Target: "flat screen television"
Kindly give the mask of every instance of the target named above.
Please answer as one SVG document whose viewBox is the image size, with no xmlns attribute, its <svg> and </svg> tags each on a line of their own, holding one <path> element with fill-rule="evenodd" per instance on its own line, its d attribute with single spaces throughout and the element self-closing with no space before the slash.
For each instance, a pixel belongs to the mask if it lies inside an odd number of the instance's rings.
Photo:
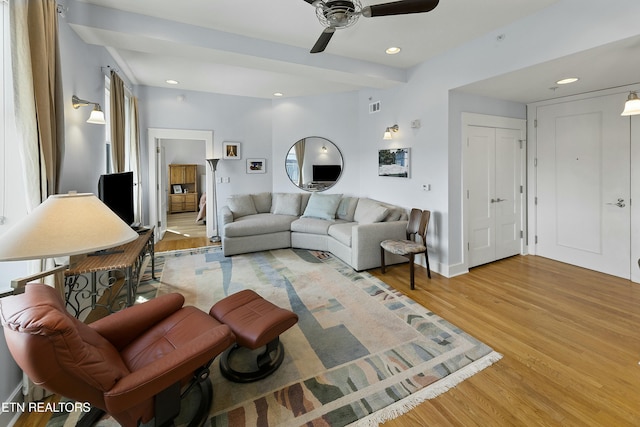
<svg viewBox="0 0 640 427">
<path fill-rule="evenodd" d="M 312 165 L 312 172 L 313 178 L 311 179 L 315 182 L 333 182 L 337 180 L 341 173 L 342 165 Z"/>
<path fill-rule="evenodd" d="M 105 174 L 100 176 L 98 184 L 98 197 L 128 225 L 133 225 L 134 219 L 133 186 L 133 172 L 124 172 L 120 173 Z"/>
</svg>

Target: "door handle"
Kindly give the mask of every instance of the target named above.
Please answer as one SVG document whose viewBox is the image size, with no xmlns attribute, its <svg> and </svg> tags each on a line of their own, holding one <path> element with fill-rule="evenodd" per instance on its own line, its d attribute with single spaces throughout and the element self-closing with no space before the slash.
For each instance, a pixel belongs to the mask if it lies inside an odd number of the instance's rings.
<svg viewBox="0 0 640 427">
<path fill-rule="evenodd" d="M 605 203 L 608 205 L 614 205 L 620 208 L 624 208 L 626 206 L 624 202 L 624 199 L 620 198 L 619 197 L 616 203 Z"/>
<path fill-rule="evenodd" d="M 496 203 L 505 201 L 508 199 L 502 199 L 499 198 L 495 199 L 491 199 L 490 202 L 492 203 Z"/>
</svg>

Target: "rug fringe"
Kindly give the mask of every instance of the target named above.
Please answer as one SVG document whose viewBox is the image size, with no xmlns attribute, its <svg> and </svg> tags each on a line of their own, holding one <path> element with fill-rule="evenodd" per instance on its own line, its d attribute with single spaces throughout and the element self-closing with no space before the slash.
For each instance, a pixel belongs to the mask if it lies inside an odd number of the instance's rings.
<svg viewBox="0 0 640 427">
<path fill-rule="evenodd" d="M 410 411 L 425 401 L 436 397 L 455 387 L 463 381 L 500 360 L 503 356 L 499 353 L 493 351 L 480 359 L 449 375 L 441 380 L 414 393 L 399 401 L 392 404 L 349 425 L 348 427 L 375 427 L 382 423 L 396 418 Z"/>
</svg>

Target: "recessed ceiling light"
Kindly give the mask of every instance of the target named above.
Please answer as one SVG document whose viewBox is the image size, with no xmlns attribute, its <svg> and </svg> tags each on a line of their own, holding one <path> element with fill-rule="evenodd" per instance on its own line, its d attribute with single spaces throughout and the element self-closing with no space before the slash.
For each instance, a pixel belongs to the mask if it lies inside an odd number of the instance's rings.
<svg viewBox="0 0 640 427">
<path fill-rule="evenodd" d="M 284 94 L 280 92 L 276 92 L 272 94 L 274 95 L 272 96 L 278 97 L 282 97 Z"/>
<path fill-rule="evenodd" d="M 573 83 L 579 80 L 579 78 L 575 77 L 570 77 L 572 78 L 568 78 L 562 79 L 555 83 L 561 85 Z"/>
<path fill-rule="evenodd" d="M 387 54 L 392 55 L 399 53 L 401 50 L 401 48 L 399 47 L 390 47 L 385 50 L 385 51 Z"/>
<path fill-rule="evenodd" d="M 180 83 L 176 80 L 171 79 L 167 79 L 166 82 L 167 83 L 172 85 L 176 85 Z"/>
</svg>

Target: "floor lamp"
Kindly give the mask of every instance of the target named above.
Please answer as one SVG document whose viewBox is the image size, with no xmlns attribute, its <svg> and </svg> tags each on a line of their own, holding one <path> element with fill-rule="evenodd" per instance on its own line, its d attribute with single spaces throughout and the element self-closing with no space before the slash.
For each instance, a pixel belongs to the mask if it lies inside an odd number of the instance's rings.
<svg viewBox="0 0 640 427">
<path fill-rule="evenodd" d="M 210 241 L 216 243 L 221 241 L 219 226 L 217 206 L 217 188 L 216 173 L 217 165 L 220 159 L 216 158 L 212 158 L 210 159 L 206 159 L 213 173 L 214 191 L 213 203 L 213 207 L 215 218 L 215 224 L 216 234 L 210 238 Z"/>
</svg>

